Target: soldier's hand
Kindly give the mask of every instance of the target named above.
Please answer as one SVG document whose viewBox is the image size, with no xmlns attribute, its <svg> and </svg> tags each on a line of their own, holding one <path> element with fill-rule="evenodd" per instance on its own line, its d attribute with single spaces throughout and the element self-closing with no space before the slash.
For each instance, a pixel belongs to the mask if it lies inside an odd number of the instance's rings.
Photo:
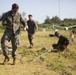
<svg viewBox="0 0 76 75">
<path fill-rule="evenodd" d="M 24 31 L 26 31 L 26 27 L 24 27 Z"/>
<path fill-rule="evenodd" d="M 26 26 L 26 29 L 28 29 L 28 26 Z"/>
<path fill-rule="evenodd" d="M 28 30 L 28 26 L 25 26 L 24 29 L 25 31 Z"/>
</svg>

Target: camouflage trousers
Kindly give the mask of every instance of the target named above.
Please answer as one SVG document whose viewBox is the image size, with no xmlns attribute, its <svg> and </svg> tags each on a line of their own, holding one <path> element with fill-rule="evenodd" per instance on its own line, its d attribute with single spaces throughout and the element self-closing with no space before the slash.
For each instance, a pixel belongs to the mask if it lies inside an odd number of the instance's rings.
<svg viewBox="0 0 76 75">
<path fill-rule="evenodd" d="M 53 48 L 58 50 L 59 51 L 64 51 L 67 47 L 68 46 L 57 44 L 53 44 L 52 46 Z"/>
<path fill-rule="evenodd" d="M 28 34 L 29 43 L 32 45 L 33 44 L 32 40 L 33 42 L 33 34 L 29 33 Z"/>
<path fill-rule="evenodd" d="M 6 33 L 8 32 L 5 32 L 1 40 L 1 46 L 3 51 L 3 55 L 7 58 L 8 58 L 8 42 L 12 41 L 11 42 L 12 46 L 12 57 L 15 58 L 16 58 L 17 54 L 17 50 L 19 41 L 19 35 L 14 35 L 14 34 L 10 32 Z"/>
</svg>

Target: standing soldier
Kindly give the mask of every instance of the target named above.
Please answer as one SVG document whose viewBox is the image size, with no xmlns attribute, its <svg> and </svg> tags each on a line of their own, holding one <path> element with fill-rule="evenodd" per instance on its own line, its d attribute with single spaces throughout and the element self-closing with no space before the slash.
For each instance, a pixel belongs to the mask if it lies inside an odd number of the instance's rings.
<svg viewBox="0 0 76 75">
<path fill-rule="evenodd" d="M 72 30 L 70 34 L 70 39 L 72 43 L 74 40 L 75 34 L 75 30 Z"/>
<path fill-rule="evenodd" d="M 30 13 L 30 15 L 28 15 L 29 20 L 27 21 L 28 29 L 27 28 L 28 33 L 28 37 L 30 44 L 30 48 L 34 47 L 33 46 L 33 41 L 32 43 L 33 38 L 33 34 L 35 34 L 35 33 L 38 29 L 36 22 L 32 20 L 32 16 L 33 17 Z"/>
<path fill-rule="evenodd" d="M 13 61 L 13 65 L 15 65 L 16 61 L 17 51 L 19 38 L 20 30 L 20 23 L 22 23 L 24 27 L 25 30 L 27 28 L 25 27 L 27 23 L 26 23 L 24 18 L 22 16 L 18 11 L 19 8 L 18 3 L 17 5 L 16 3 L 12 5 L 12 10 L 8 11 L 9 12 L 4 13 L 0 20 L 2 20 L 3 24 L 6 23 L 5 26 L 6 28 L 3 36 L 1 40 L 1 45 L 3 52 L 3 56 L 4 54 L 5 58 L 3 62 L 3 64 L 7 64 L 5 63 L 9 61 L 8 53 L 8 49 L 7 42 L 10 42 L 11 40 L 12 48 L 12 53 Z"/>
</svg>

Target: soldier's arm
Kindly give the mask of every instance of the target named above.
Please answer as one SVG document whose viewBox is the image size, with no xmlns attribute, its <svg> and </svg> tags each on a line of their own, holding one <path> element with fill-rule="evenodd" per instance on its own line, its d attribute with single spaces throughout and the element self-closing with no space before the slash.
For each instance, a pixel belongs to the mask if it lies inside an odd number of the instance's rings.
<svg viewBox="0 0 76 75">
<path fill-rule="evenodd" d="M 7 16 L 7 13 L 4 13 L 0 19 L 1 22 L 2 20 L 2 25 L 4 26 Z"/>
<path fill-rule="evenodd" d="M 0 21 L 2 21 L 6 19 L 7 15 L 7 13 L 4 13 L 0 19 Z"/>
<path fill-rule="evenodd" d="M 38 26 L 36 22 L 35 23 L 34 21 L 35 25 L 34 31 L 37 32 L 38 30 Z"/>
<path fill-rule="evenodd" d="M 60 44 L 60 42 L 59 40 L 57 44 Z"/>
<path fill-rule="evenodd" d="M 68 38 L 65 38 L 65 45 L 69 44 L 69 42 Z"/>
</svg>

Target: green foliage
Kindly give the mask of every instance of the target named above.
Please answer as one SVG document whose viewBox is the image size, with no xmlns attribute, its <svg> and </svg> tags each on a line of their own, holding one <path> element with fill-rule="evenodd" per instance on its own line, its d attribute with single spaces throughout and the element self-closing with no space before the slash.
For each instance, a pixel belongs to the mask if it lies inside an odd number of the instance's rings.
<svg viewBox="0 0 76 75">
<path fill-rule="evenodd" d="M 51 26 L 52 28 L 52 24 L 39 24 L 38 27 L 39 31 L 42 31 L 44 27 L 47 31 L 48 30 L 52 29 Z"/>
<path fill-rule="evenodd" d="M 41 28 L 46 28 L 52 25 L 50 24 L 39 24 L 38 27 Z"/>
<path fill-rule="evenodd" d="M 50 19 L 49 16 L 47 16 L 44 22 L 44 24 L 49 24 L 53 25 L 53 24 L 57 25 L 66 26 L 71 26 L 76 24 L 76 19 L 74 19 L 68 18 L 70 19 L 66 18 L 62 20 L 57 16 L 53 17 Z"/>
<path fill-rule="evenodd" d="M 60 19 L 60 18 L 56 16 L 51 18 L 50 20 L 49 16 L 47 16 L 44 22 L 44 24 L 59 24 L 61 20 Z"/>
<path fill-rule="evenodd" d="M 45 20 L 44 24 L 50 24 L 51 22 L 51 21 L 48 15 Z"/>
</svg>

